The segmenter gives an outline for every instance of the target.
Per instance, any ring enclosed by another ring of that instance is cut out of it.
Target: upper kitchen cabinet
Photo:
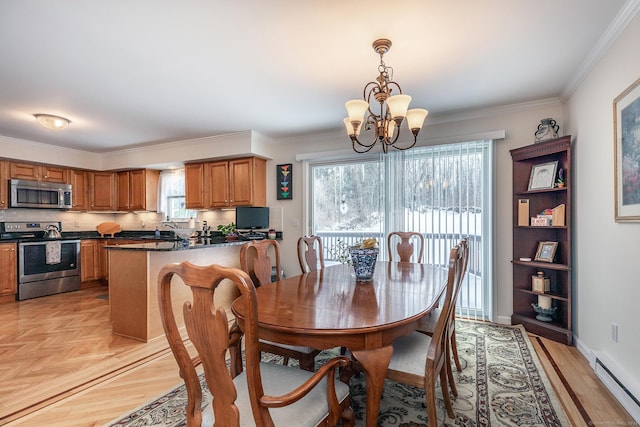
[[[20,179],[52,182],[63,183],[68,183],[68,169],[59,167],[41,164],[36,164],[16,162],[11,162],[10,167],[10,179]]]
[[[205,207],[204,192],[204,175],[205,163],[194,163],[185,165],[185,204],[187,209],[202,209]]]
[[[4,160],[0,160],[0,209],[7,209],[9,205],[8,195],[9,197],[8,188],[8,172],[9,166],[8,162]]]
[[[141,169],[137,170],[123,171],[118,172],[118,210],[127,211],[131,211],[135,210],[142,211],[146,210],[151,211],[157,211],[157,203],[159,175],[160,172],[156,170],[150,170]]]
[[[75,210],[84,211],[89,210],[88,175],[89,171],[77,170],[72,170],[69,171],[69,177],[72,188],[72,206],[71,210]]]
[[[193,209],[208,208],[221,208],[239,206],[264,206],[266,202],[266,160],[252,157],[232,160],[192,164],[185,165],[185,174],[186,190],[185,194],[187,208]]]
[[[89,186],[89,210],[96,211],[115,211],[117,208],[117,173],[113,172],[89,172],[88,176]]]

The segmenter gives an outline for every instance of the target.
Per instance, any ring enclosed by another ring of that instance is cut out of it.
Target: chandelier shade
[[[380,141],[384,154],[388,152],[389,146],[402,151],[411,148],[416,144],[418,135],[428,114],[426,109],[409,109],[411,96],[403,94],[399,84],[393,81],[393,69],[384,63],[383,56],[391,48],[391,41],[387,39],[379,39],[373,42],[373,48],[380,56],[379,74],[375,81],[371,81],[364,86],[363,99],[346,101],[345,106],[348,117],[344,119],[345,128],[351,140],[354,151],[361,153],[370,151]],[[414,140],[407,145],[396,145],[400,134],[400,126],[405,118]],[[373,136],[372,141],[363,143],[359,139],[364,124],[365,133],[371,132]],[[378,107],[376,112],[372,109],[377,103]]]

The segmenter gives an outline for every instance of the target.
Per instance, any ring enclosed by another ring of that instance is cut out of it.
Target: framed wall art
[[[640,221],[640,79],[638,79],[615,99],[613,103],[614,119],[614,137],[615,155],[614,159],[615,181],[615,222]]]
[[[535,190],[552,189],[554,186],[558,161],[551,162],[535,165],[532,166],[528,190],[531,191]]]
[[[277,187],[277,200],[292,200],[292,164],[290,163],[288,164],[283,164],[277,165],[277,177],[276,181]]]

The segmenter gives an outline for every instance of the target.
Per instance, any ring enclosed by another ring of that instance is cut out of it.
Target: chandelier
[[[363,93],[363,100],[350,100],[345,103],[348,115],[344,120],[345,127],[353,145],[353,150],[359,153],[364,153],[370,151],[378,141],[382,144],[383,153],[387,153],[390,147],[400,150],[411,149],[417,143],[417,136],[421,129],[428,112],[424,109],[407,109],[411,100],[411,96],[403,94],[399,84],[393,81],[393,69],[385,64],[383,60],[384,54],[388,52],[392,43],[387,39],[378,39],[373,42],[373,49],[380,55],[379,76],[365,85]],[[413,135],[413,142],[406,146],[396,146],[400,133],[400,126],[406,117],[409,128]],[[373,138],[370,143],[363,143],[358,139],[363,125],[365,132],[374,131]],[[379,115],[373,112],[371,102],[373,97],[379,105]],[[397,89],[397,94],[392,93]]]

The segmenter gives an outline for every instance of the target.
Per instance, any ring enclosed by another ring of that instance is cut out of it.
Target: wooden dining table
[[[397,337],[410,334],[425,322],[436,306],[446,281],[446,268],[425,264],[378,261],[376,265],[373,279],[369,281],[357,281],[352,267],[341,264],[327,267],[320,271],[289,277],[256,289],[258,304],[258,331],[261,339],[292,345],[301,345],[321,349],[340,347],[348,348],[362,367],[366,381],[366,426],[376,426],[377,419],[386,373],[393,350],[392,343]],[[245,309],[242,301],[237,300],[231,305],[241,327]]]

